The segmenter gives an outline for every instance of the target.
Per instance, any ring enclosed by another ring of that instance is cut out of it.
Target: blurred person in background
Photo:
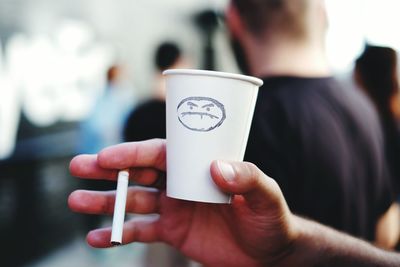
[[[354,77],[356,82],[359,87],[372,101],[379,115],[380,121],[384,135],[384,141],[387,161],[389,165],[393,183],[395,186],[397,201],[399,196],[400,168],[400,117],[399,84],[397,58],[397,52],[393,49],[389,47],[385,47],[366,45],[365,49],[356,61],[354,72]],[[398,236],[392,234],[393,242],[398,242]],[[396,217],[397,227],[399,227],[400,217]],[[386,226],[381,230],[383,231],[394,228]],[[398,205],[392,208],[398,209]]]
[[[165,100],[166,94],[165,79],[161,72],[167,69],[185,68],[189,65],[182,55],[181,50],[177,44],[172,42],[162,42],[157,48],[154,57],[154,63],[156,68],[155,83],[154,90],[151,98],[138,105],[138,106],[131,111],[125,124],[123,133],[125,141],[136,141],[145,140],[153,138],[166,138],[166,113]]]
[[[109,67],[106,73],[106,85],[102,93],[96,101],[93,109],[86,120],[82,121],[80,125],[80,139],[78,143],[78,152],[88,154],[96,153],[105,147],[122,142],[122,130],[130,109],[134,106],[134,92],[132,88],[127,85],[126,77],[124,73],[124,69],[121,65],[115,64]],[[115,189],[115,183],[107,181],[95,182],[87,180],[83,182],[83,186],[89,189],[103,191]],[[85,219],[87,229],[97,227],[102,223],[103,219],[95,215],[88,215]]]
[[[134,94],[134,90],[127,85],[124,74],[123,66],[115,64],[108,69],[106,74],[107,80],[106,86],[102,94],[95,103],[94,108],[88,118],[83,122],[81,127],[82,137],[80,144],[80,149],[81,153],[96,153],[104,147],[119,143],[123,140],[122,135],[123,127],[129,113],[135,103]]]
[[[246,73],[262,78],[264,83],[259,93],[245,157],[278,182],[291,210],[295,213],[309,217],[340,230],[368,240],[379,240],[381,246],[394,247],[386,233],[376,232],[380,225],[388,220],[393,198],[385,162],[381,131],[378,118],[372,106],[358,91],[345,88],[333,78],[325,53],[325,34],[328,25],[324,2],[320,0],[232,0],[226,14],[227,25],[230,31],[236,54],[243,56],[239,65]]]
[[[397,61],[397,54],[395,50],[388,47],[384,47],[367,45],[364,51],[356,61],[354,72],[355,81],[362,91],[366,93],[373,103],[379,115],[385,138],[385,145],[387,156],[394,179],[398,191],[400,178],[400,116],[399,85]]]

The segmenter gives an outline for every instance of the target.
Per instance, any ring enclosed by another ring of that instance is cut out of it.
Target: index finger
[[[79,155],[72,159],[70,165],[70,171],[72,175],[80,177],[95,177],[93,176],[113,177],[117,174],[116,170],[139,167],[139,168],[148,167],[157,169],[162,171],[166,171],[166,145],[165,140],[159,139],[146,140],[148,141],[124,143],[103,149],[98,155]]]

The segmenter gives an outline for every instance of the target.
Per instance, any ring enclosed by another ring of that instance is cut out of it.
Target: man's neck
[[[296,44],[290,41],[284,42],[279,42],[262,43],[248,45],[246,50],[249,61],[250,69],[252,75],[259,77],[284,76],[313,77],[324,77],[329,76],[332,74],[327,61],[324,50],[322,46],[306,44]]]

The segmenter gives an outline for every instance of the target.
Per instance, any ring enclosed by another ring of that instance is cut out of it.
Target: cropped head
[[[107,71],[107,79],[108,83],[116,83],[120,77],[121,73],[121,66],[117,65],[111,65]]]
[[[232,0],[232,5],[237,11],[244,25],[248,31],[257,36],[263,36],[267,33],[274,34],[278,33],[282,35],[299,39],[307,37],[310,33],[310,30],[319,30],[321,33],[325,31],[327,24],[323,0]]]
[[[384,106],[387,106],[392,96],[396,94],[398,90],[397,55],[396,51],[391,48],[367,45],[361,56],[356,60],[355,75],[356,81],[361,87],[370,97],[377,106],[378,110]]]
[[[179,60],[181,56],[181,52],[178,46],[174,43],[169,42],[165,42],[160,45],[157,49],[155,55],[155,64],[158,70],[162,72],[163,71],[167,69],[176,64]]]

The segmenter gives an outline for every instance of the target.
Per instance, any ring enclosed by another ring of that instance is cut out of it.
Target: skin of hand
[[[213,204],[180,200],[167,197],[163,187],[155,188],[151,186],[165,181],[166,159],[166,140],[155,139],[141,142],[125,143],[104,149],[98,155],[79,155],[70,162],[71,175],[86,179],[99,179],[116,180],[119,169],[130,168],[130,180],[142,186],[133,186],[129,188],[126,207],[126,213],[145,214],[157,214],[153,216],[136,217],[124,223],[123,244],[134,242],[164,242],[176,248],[189,257],[207,266],[231,267],[240,266],[276,266],[292,253],[294,244],[299,234],[297,218],[290,213],[279,187],[274,180],[265,175],[254,164],[243,162],[229,162],[218,160],[211,162],[210,170],[213,180],[220,189],[233,195],[232,204]],[[76,212],[91,214],[112,214],[114,206],[115,192],[102,192],[78,190],[69,195],[68,202],[70,209]],[[91,230],[87,236],[87,242],[92,246],[98,248],[110,247],[111,228]]]

